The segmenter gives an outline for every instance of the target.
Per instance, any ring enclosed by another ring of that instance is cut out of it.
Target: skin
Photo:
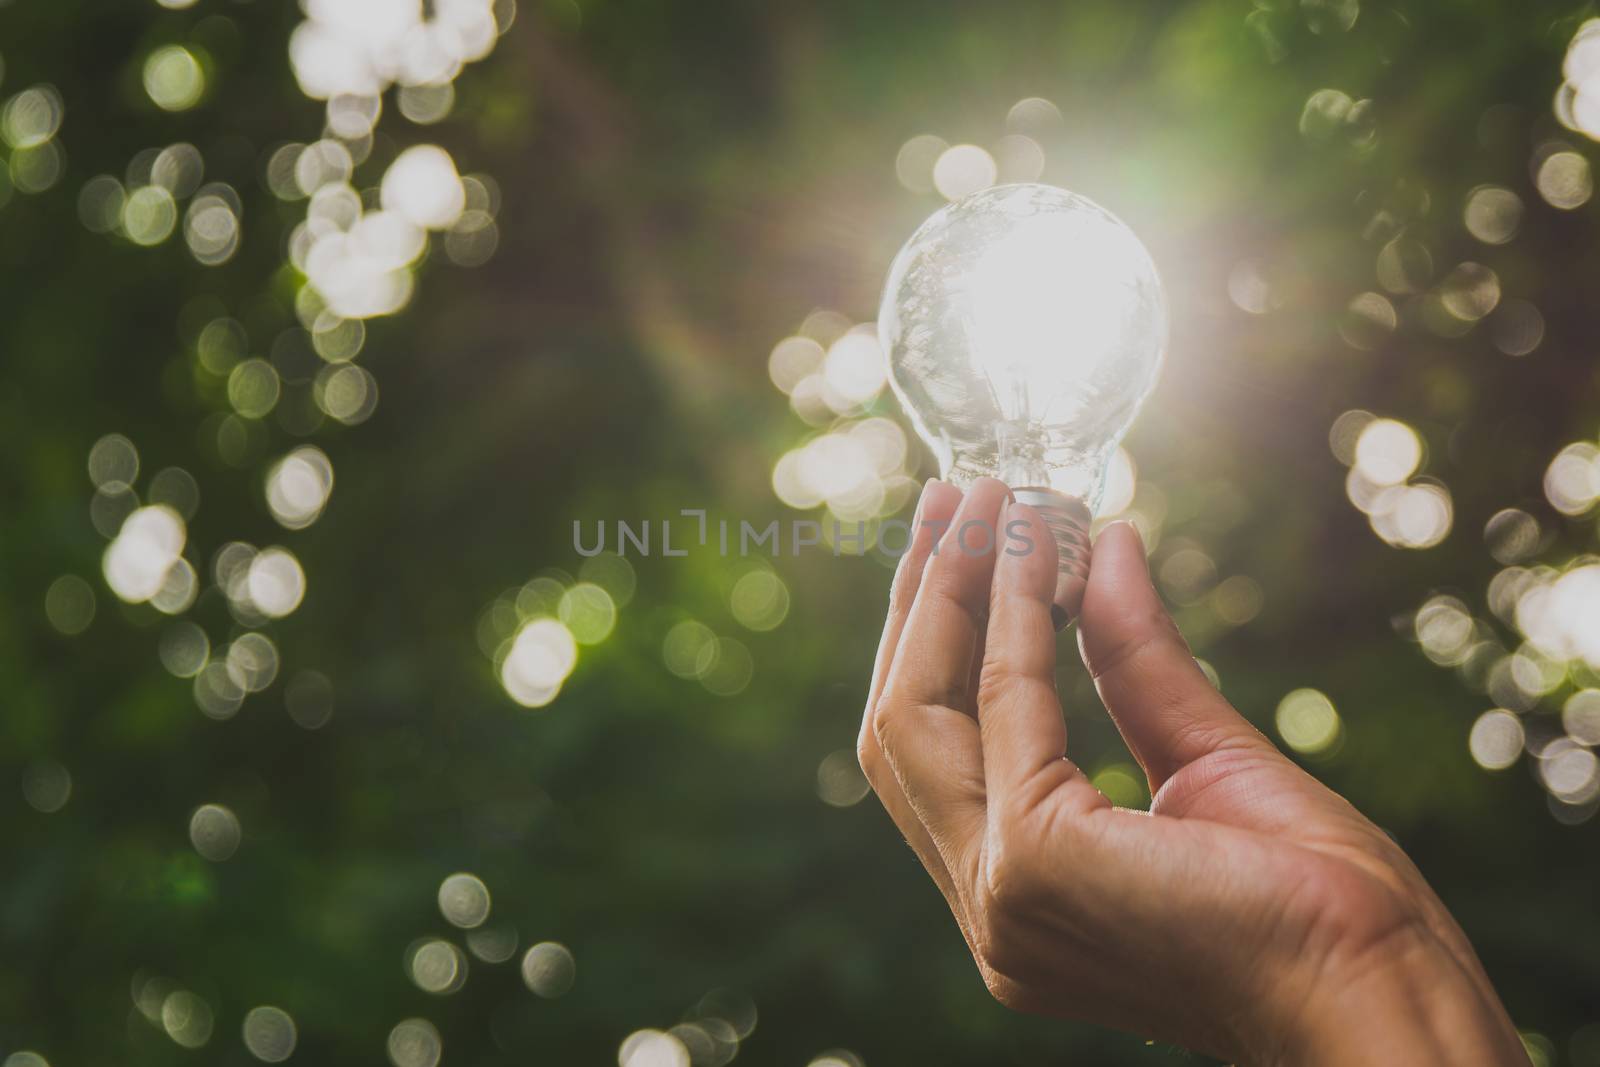
[[[1459,1065],[1528,1064],[1524,1048],[1465,936],[1404,852],[1355,808],[1287,759],[1207,682],[1151,584],[1142,543],[1130,524],[1113,524],[1097,539],[1080,620],[1080,649],[1103,701],[1150,782],[1150,812],[1114,808],[1072,761],[1054,682],[1057,643],[1050,613],[1056,571],[1055,548],[1041,520],[995,480],[980,480],[966,494],[935,480],[922,492],[913,542],[897,570],[857,749],[873,788],[946,899],[989,991],[1013,1009],[1100,1023],[1249,1064],[1449,1063]],[[957,547],[956,532],[972,520],[1031,537],[1034,550],[967,552]]]

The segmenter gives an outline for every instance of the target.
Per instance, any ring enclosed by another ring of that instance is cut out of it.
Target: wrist
[[[1520,1038],[1486,983],[1473,980],[1461,961],[1425,930],[1411,927],[1345,962],[1324,967],[1304,981],[1299,1008],[1281,1020],[1272,1039],[1258,1042],[1256,1063],[1300,1067],[1344,1067],[1376,1063],[1448,1063],[1462,1067],[1526,1066],[1529,1062]]]

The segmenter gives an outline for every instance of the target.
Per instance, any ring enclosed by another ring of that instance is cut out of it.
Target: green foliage
[[[1182,626],[1231,699],[1270,734],[1281,697],[1312,686],[1338,707],[1342,742],[1310,766],[1400,840],[1461,919],[1521,1027],[1549,1036],[1557,1063],[1593,1064],[1599,974],[1594,823],[1560,823],[1528,757],[1489,773],[1469,755],[1468,730],[1498,699],[1422,655],[1411,618],[1432,595],[1450,592],[1512,652],[1522,638],[1489,610],[1487,584],[1503,569],[1479,533],[1498,510],[1518,506],[1539,522],[1536,560],[1559,568],[1595,548],[1594,520],[1553,510],[1541,482],[1553,456],[1597,431],[1597,203],[1557,210],[1538,186],[1541,160],[1594,147],[1551,114],[1564,53],[1587,10],[1495,3],[1228,2],[652,4],[526,0],[490,56],[461,70],[447,120],[415,124],[391,88],[355,189],[375,188],[403,148],[433,142],[498,188],[493,257],[475,266],[471,229],[435,232],[404,309],[368,320],[357,364],[382,387],[372,417],[347,425],[328,413],[331,364],[311,353],[304,274],[287,260],[305,205],[273,193],[269,165],[279,145],[318,138],[324,109],[298,89],[287,55],[294,4],[0,2],[0,99],[48,83],[62,102],[60,176],[30,193],[27,149],[8,145],[0,215],[0,1054],[35,1048],[53,1064],[251,1062],[239,1034],[249,1008],[277,1004],[298,1024],[298,1063],[380,1062],[394,1024],[418,1016],[439,1027],[446,1064],[608,1061],[633,1030],[673,1026],[713,987],[743,990],[761,1013],[739,1063],[797,1063],[842,1047],[872,1063],[1162,1063],[1185,1055],[1082,1025],[1012,1017],[988,999],[940,899],[874,800],[839,807],[819,800],[819,764],[853,745],[889,578],[886,561],[811,550],[771,562],[791,600],[776,629],[743,626],[729,599],[751,562],[700,551],[632,560],[638,587],[546,707],[520,708],[501,687],[488,612],[540,573],[580,574],[572,522],[676,519],[682,507],[757,525],[800,517],[772,495],[777,460],[824,430],[797,418],[767,376],[767,352],[819,306],[869,321],[893,250],[942,199],[896,181],[895,151],[917,133],[995,148],[1017,99],[1047,97],[1062,119],[1038,132],[1047,179],[1106,203],[1148,241],[1167,283],[1175,323],[1165,378],[1129,441],[1157,572],[1185,549],[1211,564],[1199,587],[1167,572]],[[108,589],[85,469],[91,446],[113,432],[137,445],[141,503],[160,469],[184,467],[201,488],[184,550],[199,576],[193,617],[217,654],[248,629],[272,639],[277,679],[216,720],[160,659],[169,616]],[[79,194],[94,175],[124,176],[141,150],[186,141],[239,197],[237,251],[218,267],[200,264],[179,203],[175,233],[149,247],[85,227]],[[1425,550],[1391,547],[1352,504],[1328,432],[1352,408],[1402,420],[1421,436],[1424,475],[1449,487],[1449,536]],[[408,944],[431,935],[463,942],[436,907],[441,880],[472,871],[520,937],[512,963],[471,962],[459,992],[423,993],[403,969]],[[242,619],[216,581],[215,553],[232,541],[289,547],[305,571],[305,599],[285,617]],[[258,419],[231,410],[228,374],[200,359],[200,330],[226,316],[282,379],[279,406]],[[1076,758],[1125,792],[1127,755],[1066,640],[1060,681]],[[662,643],[686,619],[749,651],[751,680],[727,696],[666,669]],[[264,490],[275,462],[312,443],[336,471],[325,511],[303,530],[276,522]],[[178,1046],[134,1002],[153,978],[204,998],[216,1022],[202,1053]],[[140,81],[147,54],[172,43],[195,52],[206,90],[190,110],[161,111]],[[1464,204],[1486,182],[1512,190],[1523,207],[1514,239],[1489,245],[1464,228]],[[540,940],[571,948],[577,984],[558,1000],[531,994],[514,961]],[[1468,260],[1493,270],[1500,305],[1484,319],[1450,317],[1451,268]],[[196,854],[188,821],[207,802],[236,813],[243,841],[220,863]],[[65,573],[89,580],[98,608],[80,634],[52,623],[46,592]],[[332,680],[332,719],[307,730],[285,710],[290,681],[308,670]],[[1515,299],[1542,313],[1543,342],[1520,358],[1496,348],[1501,312]],[[1595,679],[1579,665],[1522,711],[1531,736],[1560,735],[1560,699]],[[1397,238],[1421,243],[1433,266],[1415,285],[1383,286],[1380,253]],[[1259,609],[1229,622],[1211,588],[1240,575],[1260,591]],[[49,814],[50,773],[70,772],[70,797]],[[886,393],[857,413],[899,415]]]

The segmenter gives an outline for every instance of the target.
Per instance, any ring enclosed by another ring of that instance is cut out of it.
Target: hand
[[[899,564],[860,736],[859,758],[874,789],[948,901],[990,992],[1015,1009],[1093,1021],[1250,1063],[1339,1064],[1393,1063],[1528,1064],[1524,1049],[1463,933],[1402,851],[1353,807],[1284,757],[1207,683],[1150,582],[1142,543],[1130,524],[1113,524],[1096,541],[1080,624],[1080,646],[1101,697],[1147,776],[1153,799],[1149,813],[1114,808],[1068,757],[1068,737],[1054,685],[1056,642],[1049,611],[1057,570],[1053,544],[1038,516],[994,480],[982,480],[965,495],[939,481],[924,488],[911,547]],[[957,548],[956,532],[973,520],[1000,532],[1000,551],[974,555]],[[1026,521],[1034,550],[1010,555],[1003,531]]]

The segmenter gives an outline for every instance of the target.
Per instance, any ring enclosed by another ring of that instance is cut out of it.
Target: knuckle
[[[878,775],[881,767],[882,755],[873,725],[875,717],[869,714],[857,738],[856,753],[861,768],[870,783],[876,786]]]
[[[990,708],[1002,706],[1015,690],[1017,682],[1017,676],[997,654],[985,664],[979,675],[976,696],[979,708]]]
[[[903,708],[895,701],[884,700],[875,708],[871,720],[870,735],[874,757],[882,757],[886,750],[890,749],[900,721],[904,714]]]
[[[954,599],[959,597],[962,586],[959,564],[960,556],[957,550],[941,546],[941,551],[928,560],[923,578],[923,586],[929,594],[937,598]]]
[[[1000,834],[1001,840],[985,867],[983,889],[985,900],[984,912],[1002,925],[1033,912],[1047,890],[1036,864],[1017,843],[1014,837]]]

